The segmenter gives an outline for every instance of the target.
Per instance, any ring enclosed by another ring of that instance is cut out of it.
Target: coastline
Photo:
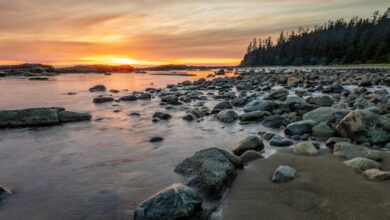
[[[389,181],[379,182],[372,182],[343,164],[341,159],[331,154],[328,149],[322,149],[319,156],[305,156],[294,154],[291,148],[280,150],[275,154],[266,159],[259,159],[249,164],[244,170],[240,171],[227,196],[222,206],[222,219],[226,220],[243,219],[247,220],[266,219],[336,219],[373,219],[384,220],[390,218],[389,200],[390,194]],[[290,182],[282,184],[276,184],[271,181],[272,172],[282,163],[296,168],[298,173],[296,179]],[[390,170],[390,153],[383,151],[383,170]]]

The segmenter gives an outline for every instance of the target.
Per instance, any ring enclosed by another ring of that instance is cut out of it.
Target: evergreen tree
[[[339,64],[370,63],[390,63],[390,7],[382,14],[377,11],[373,13],[372,17],[366,19],[355,17],[348,21],[341,19],[334,21],[329,21],[323,25],[317,26],[311,29],[301,27],[297,30],[286,34],[282,31],[274,43],[270,36],[265,39],[253,39],[241,64],[243,66],[283,65],[316,65]]]

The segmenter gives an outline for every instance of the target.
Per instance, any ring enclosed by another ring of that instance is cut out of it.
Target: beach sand
[[[240,171],[222,206],[222,219],[231,220],[286,219],[290,220],[297,219],[319,219],[366,220],[371,219],[380,220],[390,219],[390,181],[372,182],[343,164],[343,159],[334,156],[327,150],[322,150],[320,156],[305,156],[293,154],[292,149],[283,149],[266,159],[260,159],[249,164],[244,170]],[[276,184],[271,181],[272,174],[279,165],[288,165],[294,167],[298,172],[296,179],[288,183]],[[384,160],[382,164],[384,170],[390,170],[390,153],[383,153]]]

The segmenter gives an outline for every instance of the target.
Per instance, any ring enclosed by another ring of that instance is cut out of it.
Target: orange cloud
[[[147,64],[151,65],[169,62],[199,64],[237,64],[245,51],[247,44],[252,38],[276,34],[283,29],[290,30],[300,26],[310,26],[316,24],[321,24],[329,19],[341,17],[368,16],[376,9],[387,8],[389,2],[385,0],[378,0],[371,2],[360,0],[347,0],[343,1],[327,0],[277,0],[273,1],[263,0],[217,0],[213,1],[173,0],[166,1],[154,0],[131,1],[113,0],[101,0],[97,1],[83,0],[14,0],[0,3],[0,14],[4,17],[0,21],[0,63],[19,62],[39,62],[60,65],[93,62],[111,62],[110,59],[130,59],[137,63]]]

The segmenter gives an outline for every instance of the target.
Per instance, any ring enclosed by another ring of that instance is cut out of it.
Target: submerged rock
[[[264,149],[264,147],[263,140],[260,138],[256,136],[250,136],[242,140],[234,147],[233,152],[235,155],[240,156],[247,151],[252,150],[256,151],[260,151]]]
[[[242,160],[237,157],[224,150],[216,148],[209,148],[197,152],[191,157],[186,159],[175,167],[175,172],[182,175],[183,175],[185,184],[196,189],[206,198],[212,200],[220,199],[225,191],[232,183],[236,176],[236,168],[243,168]]]
[[[334,145],[333,152],[334,156],[338,156],[349,160],[358,157],[362,157],[378,161],[382,161],[382,158],[379,151],[373,150],[370,149],[362,146],[356,145],[346,142],[339,142]]]
[[[283,183],[291,181],[296,178],[296,170],[293,168],[289,166],[281,165],[275,171],[272,177],[272,181],[275,183]]]
[[[179,184],[175,184],[167,188],[154,195],[137,206],[134,216],[135,220],[153,220],[157,219],[166,220],[172,220],[189,219],[194,216],[198,213],[202,211],[202,199],[198,193],[194,190],[186,186]]]
[[[345,165],[350,167],[356,171],[357,172],[362,172],[369,169],[380,169],[382,168],[381,164],[373,160],[368,159],[366,158],[359,157],[349,160],[343,162]]]

